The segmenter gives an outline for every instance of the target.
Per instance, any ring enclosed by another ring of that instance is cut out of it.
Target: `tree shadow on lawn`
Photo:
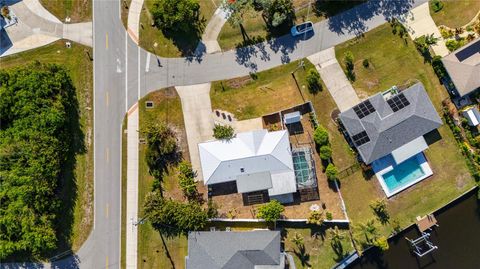
[[[73,231],[72,231],[74,219],[74,211],[78,195],[77,184],[77,179],[75,173],[78,155],[87,153],[87,149],[85,145],[85,136],[81,128],[79,105],[75,94],[76,90],[72,83],[71,89],[67,89],[69,102],[67,102],[70,106],[66,108],[66,111],[69,122],[67,128],[69,129],[68,133],[70,134],[68,144],[69,146],[67,154],[67,158],[63,165],[58,188],[59,192],[58,195],[61,200],[61,206],[59,210],[59,216],[57,220],[57,226],[58,248],[54,253],[49,253],[53,255],[66,251],[71,250],[72,244],[71,239]]]
[[[407,13],[411,8],[413,6],[414,0],[378,0],[376,1],[367,1],[367,2],[331,17],[328,22],[329,31],[330,30],[338,34],[349,34],[360,35],[370,29],[365,23],[376,15],[383,15],[384,19],[390,20],[390,19]]]

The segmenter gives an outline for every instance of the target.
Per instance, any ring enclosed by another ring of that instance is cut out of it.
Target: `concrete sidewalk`
[[[203,176],[202,174],[198,147],[198,143],[211,140],[213,136],[213,132],[214,122],[212,116],[212,110],[209,92],[211,87],[210,83],[196,85],[176,87],[178,93],[181,99],[182,108],[190,156],[192,166],[195,171],[197,171],[197,179],[203,180]]]
[[[400,16],[399,19],[405,26],[408,32],[412,39],[420,37],[424,35],[428,35],[433,34],[438,40],[437,44],[432,46],[432,48],[436,55],[445,56],[449,54],[449,50],[447,48],[438,28],[430,15],[429,4],[428,2],[418,6],[403,16]],[[461,14],[458,15],[461,16]]]
[[[334,47],[321,51],[306,58],[314,64],[321,77],[341,112],[347,110],[360,102],[360,100],[337,60],[335,56],[335,51]]]
[[[204,49],[207,53],[211,53],[220,52],[221,50],[220,46],[217,39],[221,30],[223,26],[226,22],[229,15],[224,11],[221,6],[217,8],[212,17],[209,21],[206,27],[202,36],[202,39],[200,43],[197,48],[197,51],[200,51]]]
[[[127,180],[126,203],[126,242],[126,268],[137,268],[137,255],[138,233],[138,227],[133,223],[137,221],[138,215],[138,176],[139,136],[139,117],[138,102],[128,111],[127,126]]]
[[[129,9],[127,23],[127,30],[131,37],[135,42],[137,45],[139,42],[139,36],[140,16],[144,2],[144,0],[132,0],[129,7],[127,8]]]

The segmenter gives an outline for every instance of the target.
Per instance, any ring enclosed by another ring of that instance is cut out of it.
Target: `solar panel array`
[[[370,139],[367,134],[366,131],[363,131],[359,133],[355,135],[354,134],[352,138],[356,146],[359,146],[364,144],[370,141]]]
[[[353,109],[359,118],[360,119],[361,119],[376,111],[375,109],[369,100],[367,100],[363,102],[354,107],[353,108]]]
[[[393,111],[394,112],[395,112],[409,105],[410,103],[404,95],[405,94],[401,93],[387,100],[388,105],[390,106]]]

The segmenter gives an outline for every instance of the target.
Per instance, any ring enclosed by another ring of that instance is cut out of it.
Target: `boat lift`
[[[418,238],[414,240],[408,239],[410,238],[405,238],[406,240],[410,242],[414,253],[419,257],[422,257],[435,250],[439,248],[433,244],[429,239],[430,235],[429,233],[423,232],[422,231],[422,235]]]

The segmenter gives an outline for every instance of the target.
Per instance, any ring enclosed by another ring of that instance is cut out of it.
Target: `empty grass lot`
[[[447,92],[439,82],[430,65],[423,60],[410,39],[405,41],[392,34],[390,26],[386,24],[365,34],[364,38],[351,42],[347,42],[336,47],[337,58],[344,69],[343,58],[345,51],[352,51],[355,57],[355,66],[356,80],[353,85],[357,92],[362,98],[387,89],[394,85],[401,85],[416,81],[421,81],[425,87],[437,111],[441,113],[441,101],[448,97]],[[429,213],[457,197],[473,186],[474,182],[467,169],[464,159],[448,126],[444,125],[438,129],[441,139],[433,143],[425,152],[434,175],[413,186],[389,199],[387,206],[392,219],[398,219],[402,227],[412,224],[417,216]],[[376,178],[365,178],[360,171],[342,180],[341,188],[349,216],[354,223],[363,222],[374,217],[369,205],[371,201],[385,196]],[[370,67],[365,69],[362,65],[362,59],[369,59]],[[390,233],[391,229],[388,225],[381,228],[384,234]]]
[[[444,25],[453,28],[461,27],[465,25],[471,21],[474,17],[474,16],[480,12],[480,1],[476,0],[453,0],[448,1],[441,1],[444,5],[443,9],[438,12],[434,12],[430,4],[430,13],[433,19],[437,26]]]
[[[262,20],[261,12],[255,12],[255,11],[250,14],[246,14],[243,25],[246,33],[250,39],[245,42],[243,38],[239,27],[233,26],[227,22],[223,27],[218,37],[218,41],[222,50],[227,50],[248,45],[249,44],[256,43],[289,33],[290,28],[286,27],[278,29],[274,32],[269,32],[263,19]],[[301,23],[307,21],[318,22],[336,14],[346,10],[362,2],[363,1],[323,1],[293,0],[296,16],[295,23]],[[310,1],[312,4],[310,8],[307,7]]]
[[[151,26],[153,18],[149,10],[151,10],[155,1],[153,0],[145,0],[143,9],[140,16],[139,43],[140,46],[145,49],[160,56],[167,57],[177,57],[186,56],[192,53],[197,46],[199,40],[193,35],[179,34],[175,34],[170,38],[166,37],[160,29]],[[205,26],[207,25],[209,20],[213,14],[220,2],[220,0],[199,0],[200,8],[200,18],[205,18]],[[157,43],[157,47],[153,47],[155,43]]]
[[[162,238],[158,232],[147,221],[138,228],[138,268],[156,268],[175,269],[184,268],[184,258],[187,253],[187,241],[185,236],[170,238]],[[164,89],[151,93],[139,101],[139,117],[140,129],[147,123],[166,123],[177,131],[180,144],[184,157],[188,159],[188,154],[185,131],[180,99],[173,88]],[[146,194],[152,190],[153,177],[149,174],[145,156],[146,144],[140,144],[139,149],[139,219],[144,215],[143,205]],[[176,177],[170,176],[166,176],[163,181],[164,195],[168,197],[173,193],[179,191],[176,181]],[[146,109],[145,104],[147,100],[154,102],[154,108]]]
[[[70,248],[75,251],[79,249],[82,244],[87,238],[91,230],[93,222],[93,78],[93,66],[85,51],[88,51],[92,56],[92,49],[75,43],[73,44],[71,49],[65,48],[64,41],[58,41],[54,43],[37,49],[5,57],[0,59],[0,65],[1,69],[22,66],[30,62],[38,60],[43,63],[53,63],[65,66],[69,71],[70,76],[76,89],[76,93],[79,106],[79,120],[84,137],[85,153],[80,153],[75,156],[75,169],[73,177],[64,181],[65,185],[61,195],[64,205],[63,209],[65,213],[59,215],[59,253]],[[73,197],[74,201],[70,201]]]
[[[92,21],[92,0],[40,0],[40,3],[50,12],[57,17],[60,21],[64,22],[66,17],[70,17],[71,20],[70,23],[83,22]]]

